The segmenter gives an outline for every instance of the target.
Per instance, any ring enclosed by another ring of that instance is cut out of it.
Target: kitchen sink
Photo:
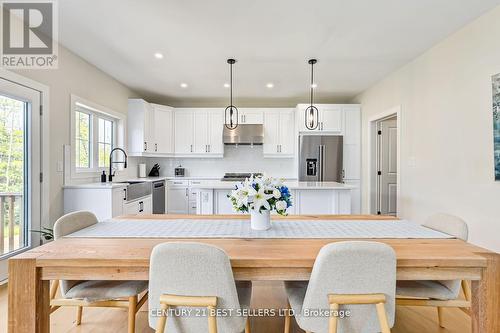
[[[135,200],[152,194],[152,190],[151,183],[149,182],[131,181],[133,182],[126,182],[130,185],[127,186],[127,196],[126,200],[130,202]]]

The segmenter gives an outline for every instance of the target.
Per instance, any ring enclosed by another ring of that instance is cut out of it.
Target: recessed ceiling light
[[[313,88],[317,88],[318,85],[315,83],[314,83],[310,86]]]
[[[157,52],[154,54],[155,58],[159,59],[163,59],[163,57],[164,57],[162,53]]]
[[[270,89],[274,87],[274,84],[272,83],[268,83],[267,82],[266,87]]]
[[[186,83],[181,83],[180,86],[182,88],[187,88],[188,86],[188,84]]]
[[[228,83],[224,83],[223,87],[224,85],[224,88],[230,88],[230,84]]]

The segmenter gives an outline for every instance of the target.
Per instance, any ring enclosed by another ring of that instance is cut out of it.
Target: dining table
[[[8,333],[46,333],[50,331],[50,317],[49,282],[55,280],[148,280],[150,257],[153,248],[162,242],[198,242],[216,246],[224,250],[229,256],[235,280],[268,281],[283,281],[288,280],[305,281],[309,279],[317,254],[323,246],[329,243],[350,240],[371,240],[387,244],[394,249],[397,260],[397,280],[470,280],[472,289],[471,314],[471,329],[472,333],[500,332],[500,254],[455,238],[332,238],[325,233],[325,239],[317,236],[306,238],[294,237],[280,238],[258,237],[150,237],[146,235],[141,237],[126,236],[116,237],[65,237],[32,249],[9,259],[8,306]],[[178,215],[156,214],[125,216],[119,217],[115,222],[119,225],[120,221],[133,221],[138,224],[154,221],[161,224],[192,220],[207,223],[211,221],[251,219],[248,215]],[[358,225],[367,220],[372,225],[378,221],[398,221],[396,217],[375,215],[290,215],[285,217],[272,215],[273,222],[290,223],[297,221],[355,221]]]

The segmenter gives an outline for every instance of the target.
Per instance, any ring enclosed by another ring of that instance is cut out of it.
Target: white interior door
[[[0,78],[0,281],[7,279],[7,259],[12,256],[39,244],[39,235],[31,231],[40,229],[41,202],[40,182],[41,174],[41,146],[42,142],[40,113],[41,93],[38,91],[2,78]]]
[[[378,170],[377,174],[378,180],[378,187],[377,191],[378,195],[378,213],[384,215],[397,215],[397,122],[396,118],[389,118],[378,123],[378,138],[377,143],[378,159]]]

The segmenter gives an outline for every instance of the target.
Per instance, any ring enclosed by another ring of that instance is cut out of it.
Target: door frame
[[[368,162],[369,160],[368,169],[368,208],[370,214],[376,214],[376,210],[377,206],[376,201],[377,177],[374,177],[377,167],[377,124],[381,121],[389,118],[396,117],[397,121],[397,211],[396,215],[400,217],[400,209],[401,197],[400,193],[401,181],[401,137],[402,109],[401,105],[397,105],[371,117],[368,120]]]
[[[50,136],[49,117],[50,112],[49,107],[49,103],[50,91],[48,86],[18,74],[2,68],[0,68],[0,78],[36,91],[40,92],[40,104],[43,110],[40,119],[41,124],[40,129],[40,134],[42,141],[40,148],[40,170],[43,174],[43,180],[40,186],[40,227],[51,227],[49,213],[50,165],[50,147],[49,140]],[[32,233],[32,239],[31,246],[27,249],[41,245],[41,235],[34,237]],[[11,256],[15,255],[26,250],[13,252]]]

